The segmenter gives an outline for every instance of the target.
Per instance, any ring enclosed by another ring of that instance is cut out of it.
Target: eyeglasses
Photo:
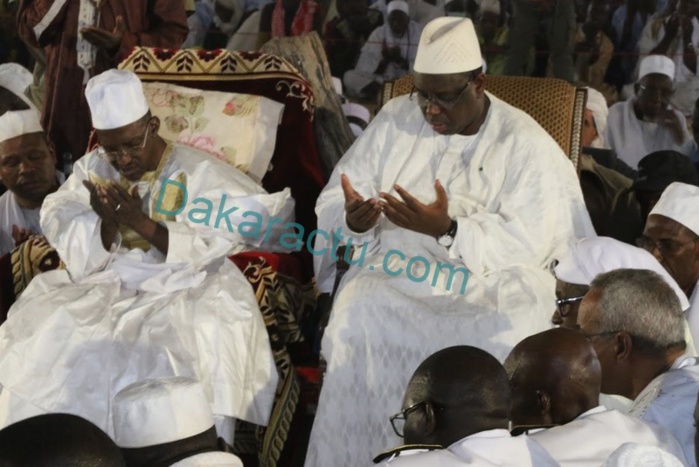
[[[639,88],[641,92],[645,95],[650,96],[658,96],[664,101],[668,101],[670,97],[674,94],[674,90],[670,89],[664,89],[652,87],[648,87],[644,85],[639,84]]]
[[[669,239],[665,239],[655,240],[645,235],[636,239],[636,245],[650,252],[657,248],[662,255],[671,255],[676,253],[684,246],[694,242],[696,240],[690,240],[684,243]]]
[[[406,419],[408,414],[413,411],[422,406],[427,404],[431,404],[436,411],[442,411],[446,408],[435,405],[428,401],[423,401],[412,405],[390,417],[390,421],[393,429],[397,436],[404,438],[404,428]]]
[[[138,143],[134,143],[132,142],[115,149],[103,147],[102,149],[106,157],[109,161],[113,163],[117,161],[122,154],[127,154],[131,155],[138,151],[143,150],[146,145],[149,133],[150,125],[147,125],[142,137],[142,141]]]
[[[472,77],[466,84],[456,97],[450,98],[438,97],[430,93],[426,93],[413,85],[410,95],[410,99],[412,100],[414,94],[417,95],[418,104],[422,107],[426,107],[431,103],[445,109],[451,109],[457,104],[473,80]]]
[[[586,296],[584,295],[580,296],[558,299],[556,301],[556,307],[561,317],[566,317],[569,313],[571,309],[571,304],[582,300]]]
[[[620,331],[607,331],[598,333],[588,334],[584,333],[581,329],[578,328],[578,332],[588,339],[589,340],[590,340],[594,337],[599,337],[599,336],[615,334],[619,332]]]

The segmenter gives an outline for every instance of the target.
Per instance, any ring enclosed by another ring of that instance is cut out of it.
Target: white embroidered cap
[[[480,7],[480,13],[487,12],[493,13],[500,16],[501,10],[500,0],[482,0]]]
[[[0,143],[22,135],[43,132],[40,122],[38,112],[32,109],[17,111],[8,111],[0,117]]]
[[[123,448],[139,448],[177,441],[202,433],[214,426],[213,416],[202,386],[192,379],[184,377],[169,378],[146,380],[132,384],[124,388],[115,396],[113,404],[113,419],[116,445]]]
[[[427,74],[448,74],[468,72],[480,68],[483,62],[477,37],[472,21],[468,18],[440,17],[431,21],[425,26],[421,35],[414,66],[414,71]]]
[[[686,227],[699,236],[699,187],[679,182],[674,182],[667,187],[649,215],[658,214],[672,219]]]
[[[408,3],[404,0],[391,0],[387,6],[387,15],[390,15],[391,12],[396,10],[404,12],[407,15],[409,15],[409,7]]]
[[[619,269],[644,269],[653,271],[662,276],[666,283],[672,287],[678,297],[682,310],[689,309],[689,303],[686,296],[675,281],[650,252],[608,237],[591,237],[587,238],[577,239],[572,242],[566,255],[560,259],[554,270],[557,279],[571,284],[590,285],[592,281],[597,275]]]
[[[122,70],[111,69],[90,79],[87,84],[85,94],[91,113],[93,127],[98,130],[108,130],[120,128],[135,122],[144,117],[149,110],[148,104],[144,95],[141,81],[133,72]]]
[[[0,86],[7,89],[26,103],[31,109],[35,109],[34,105],[25,94],[25,90],[33,83],[33,75],[24,67],[16,63],[5,63],[0,65]]]
[[[662,74],[669,77],[673,82],[675,78],[675,65],[672,59],[663,55],[649,55],[641,60],[639,68],[639,74],[638,81],[639,81],[648,74]]]

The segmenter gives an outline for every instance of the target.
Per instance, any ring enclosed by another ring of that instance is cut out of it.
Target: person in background
[[[500,0],[483,0],[480,4],[476,29],[483,57],[488,67],[488,74],[493,75],[504,75],[507,58],[509,28],[502,18]]]
[[[612,59],[614,51],[614,46],[609,36],[610,32],[608,28],[609,22],[609,6],[607,0],[591,0],[585,22],[580,27],[577,34],[575,48],[576,58],[575,62],[576,82],[596,89],[602,92],[608,104],[614,104],[618,99],[618,93],[615,87],[605,82],[605,78],[609,64]]]
[[[674,90],[675,63],[669,58],[662,55],[650,55],[641,60],[638,80],[634,86],[635,97],[627,101],[617,103],[610,107],[605,137],[606,142],[622,161],[634,170],[638,169],[638,162],[648,154],[662,150],[673,150],[689,155],[693,147],[684,115],[670,104],[670,99]]]
[[[16,110],[23,110],[28,108],[35,109],[34,105],[26,94],[27,89],[32,83],[33,79],[32,75],[27,69],[16,63],[5,63],[0,65],[0,117],[5,111]]]
[[[267,4],[260,10],[259,32],[257,50],[270,39],[276,37],[291,37],[309,33],[315,31],[322,35],[322,28],[325,11],[322,4],[313,0],[276,0],[272,3]]]
[[[392,0],[388,5],[388,16],[387,23],[374,30],[363,47],[355,68],[346,72],[343,79],[348,96],[362,100],[375,101],[385,81],[399,78],[411,72],[414,64],[421,30],[418,24],[410,19],[408,13],[408,3],[404,0]]]

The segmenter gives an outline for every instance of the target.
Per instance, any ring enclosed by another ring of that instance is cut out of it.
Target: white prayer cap
[[[91,112],[93,127],[98,130],[108,130],[120,128],[137,121],[146,115],[149,110],[148,104],[144,95],[141,80],[131,71],[111,69],[90,79],[87,84],[85,93]]]
[[[40,123],[38,111],[32,109],[17,111],[9,111],[0,116],[0,143],[19,136],[27,134],[44,132]]]
[[[662,276],[666,283],[672,287],[679,299],[682,310],[689,308],[689,303],[686,296],[675,281],[653,255],[647,251],[608,237],[591,237],[574,240],[565,256],[560,259],[554,270],[557,279],[572,284],[589,285],[597,275],[619,269],[643,269],[655,272]]]
[[[390,15],[391,12],[396,10],[404,12],[407,16],[409,13],[409,7],[408,3],[404,0],[391,0],[387,6],[387,15]]]
[[[672,219],[688,228],[697,235],[699,235],[699,187],[679,182],[674,182],[667,187],[649,215],[658,214]]]
[[[628,442],[623,444],[613,452],[605,462],[603,467],[679,467],[684,465],[678,458],[666,451],[656,446],[633,443]]]
[[[214,419],[203,389],[199,383],[189,378],[181,377],[146,380],[132,384],[124,388],[115,396],[113,406],[113,419],[116,445],[123,448],[139,448],[177,441],[202,433],[214,426]]]
[[[0,66],[0,86],[7,89],[25,102],[30,108],[35,109],[34,105],[25,94],[25,90],[33,83],[33,75],[24,67],[16,63],[6,63],[1,65]]]
[[[500,16],[501,10],[500,0],[482,0],[480,7],[480,13],[488,12],[493,13]]]
[[[414,71],[427,74],[448,74],[468,72],[480,68],[483,62],[477,37],[472,21],[468,18],[440,17],[431,21],[425,26],[421,35],[414,65]]]
[[[598,147],[603,147],[603,134],[604,136],[609,111],[605,97],[598,91],[593,88],[588,87],[587,101],[586,108],[592,112],[595,125],[598,136],[596,141]]]
[[[675,65],[672,59],[663,55],[649,55],[641,60],[640,64],[638,81],[639,81],[648,74],[662,74],[667,76],[674,81],[675,77]]]

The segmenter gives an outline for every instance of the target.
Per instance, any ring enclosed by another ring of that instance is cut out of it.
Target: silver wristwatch
[[[450,226],[446,233],[442,234],[441,236],[437,237],[438,244],[444,247],[449,248],[453,244],[456,233],[457,232],[458,224],[456,220],[452,218]]]

